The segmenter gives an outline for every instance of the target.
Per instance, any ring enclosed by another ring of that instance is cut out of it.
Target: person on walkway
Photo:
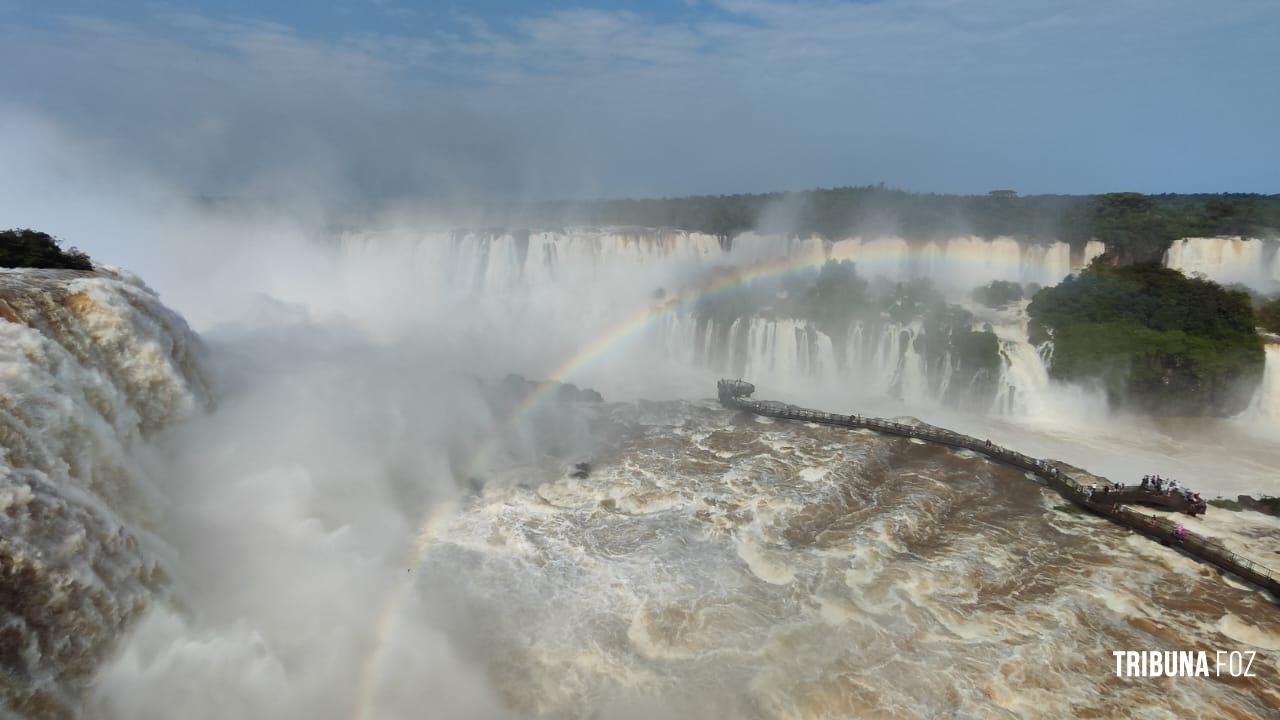
[[[1143,491],[1148,490],[1149,480],[1149,476],[1143,476],[1140,486]]]

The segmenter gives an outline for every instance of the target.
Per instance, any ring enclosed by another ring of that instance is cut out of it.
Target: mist
[[[91,701],[97,717],[163,718],[182,706],[189,717],[349,718],[364,681],[409,686],[430,694],[434,710],[452,717],[495,717],[502,714],[480,671],[463,660],[443,632],[426,620],[432,588],[422,588],[400,612],[391,660],[373,678],[363,665],[377,648],[374,632],[405,577],[418,569],[408,564],[409,544],[423,515],[462,493],[457,471],[496,428],[488,406],[461,373],[478,369],[446,344],[375,343],[350,331],[307,322],[269,319],[251,328],[222,329],[207,336],[221,398],[217,410],[172,432],[150,471],[165,511],[154,532],[165,541],[155,552],[171,559],[173,604],[160,603],[124,641],[118,658],[103,670]],[[400,697],[380,697],[377,717],[412,716],[421,710],[420,701]]]
[[[395,718],[429,712],[444,717],[501,717],[509,712],[483,670],[490,649],[456,630],[469,622],[464,611],[438,603],[438,589],[417,580],[421,560],[413,551],[426,519],[488,485],[501,488],[513,468],[532,467],[550,447],[567,461],[589,457],[596,443],[573,410],[553,402],[520,419],[496,414],[519,399],[495,399],[498,379],[514,371],[540,379],[590,337],[651,302],[654,289],[678,284],[679,273],[662,261],[644,269],[615,268],[603,277],[586,267],[555,284],[505,298],[454,283],[439,254],[422,254],[418,228],[383,222],[375,238],[340,229],[319,203],[218,203],[192,197],[174,183],[39,116],[9,114],[4,120],[5,151],[32,171],[1,186],[3,213],[12,225],[44,228],[103,262],[140,276],[200,333],[216,407],[154,438],[136,479],[147,498],[144,551],[164,566],[170,587],[125,634],[87,692],[86,712],[103,718],[164,718],[180,706],[192,718]],[[613,302],[584,307],[604,283],[614,288]],[[578,324],[558,327],[551,319],[577,314]],[[629,361],[615,356],[604,374],[627,367]],[[454,577],[454,593],[468,582]]]
[[[110,518],[107,529],[138,540],[137,563],[162,579],[127,599],[105,656],[70,688],[42,676],[81,716],[109,720],[258,718],[797,717],[885,708],[943,715],[958,703],[937,668],[954,669],[977,715],[1105,696],[1104,683],[1053,699],[986,683],[1006,653],[1054,630],[1046,665],[1084,675],[1078,661],[1101,640],[1081,633],[1078,617],[1117,607],[1141,618],[1146,595],[1165,591],[1164,562],[1187,584],[1212,582],[1180,555],[1143,564],[1145,548],[1102,563],[1081,518],[1060,516],[1017,475],[873,441],[727,416],[709,400],[717,377],[746,376],[765,397],[841,412],[915,417],[1123,479],[1171,468],[1194,486],[1228,494],[1274,488],[1280,355],[1269,349],[1264,386],[1246,412],[1224,420],[1157,420],[1113,411],[1101,386],[1052,381],[1044,348],[1030,343],[1025,301],[994,309],[974,302],[974,287],[998,279],[1025,288],[1056,284],[1104,249],[977,235],[963,214],[942,219],[944,237],[910,239],[893,208],[871,208],[848,238],[793,233],[806,198],[785,195],[730,239],[685,228],[543,227],[541,202],[881,183],[924,191],[1175,189],[1229,183],[1272,190],[1274,158],[1247,146],[1275,108],[1265,91],[1240,99],[1214,80],[1225,63],[1271,68],[1272,39],[1223,43],[1267,16],[1262,3],[1132,39],[1146,16],[1134,9],[1103,20],[1064,3],[1053,23],[993,1],[958,19],[931,3],[722,3],[688,3],[677,17],[597,10],[549,11],[506,18],[431,15],[419,36],[359,27],[335,35],[292,28],[286,21],[171,13],[23,17],[0,32],[0,158],[0,223],[49,232],[122,277],[138,277],[194,329],[210,402],[153,434],[105,441],[112,422],[98,422],[68,468],[108,464],[126,489],[75,485],[70,493]],[[832,331],[786,313],[829,262],[849,261],[876,297],[914,286],[937,292],[954,323],[946,334],[991,333],[997,369],[975,374],[949,349],[927,358],[925,320],[877,311]],[[1240,592],[1193,626],[1197,643],[1237,636],[1278,643],[1257,598]],[[94,330],[130,321],[150,331],[112,361],[129,370],[172,354],[165,324],[121,298]],[[1210,95],[1156,134],[1146,129],[1178,84],[1117,82],[1170,62]],[[1008,616],[1004,589],[1040,582],[1017,573],[1034,556],[1061,575],[1066,590]],[[77,407],[89,413],[106,370],[63,367],[55,389],[84,384]],[[1219,94],[1217,105],[1236,104],[1217,139],[1182,157]],[[598,390],[604,403],[573,402],[507,375]],[[884,663],[886,684],[838,685],[868,657]],[[1250,549],[1267,548],[1275,524],[1250,517],[1237,537]],[[1212,267],[1213,239],[1181,250],[1186,267]],[[755,303],[723,317],[705,309],[739,289]],[[992,529],[1030,539],[1026,556],[987,540]],[[965,602],[997,620],[979,629],[950,609]],[[1243,253],[1229,277],[1271,283]],[[938,549],[928,524],[956,531],[958,552]],[[1121,130],[1100,132],[1093,106],[1115,108]],[[891,660],[901,636],[926,662]],[[1150,639],[1126,627],[1109,629],[1112,644]],[[1052,25],[1068,28],[1043,57],[1035,53]],[[1071,88],[1106,82],[1086,109]],[[174,389],[155,379],[135,402]],[[1255,708],[1225,683],[1214,695]],[[1196,529],[1231,536],[1225,520]]]

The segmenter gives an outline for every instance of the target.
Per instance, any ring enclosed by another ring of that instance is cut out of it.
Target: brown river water
[[[1280,707],[1280,617],[1272,599],[1170,549],[1098,518],[1065,509],[1065,501],[1021,472],[969,453],[871,433],[755,418],[705,403],[610,404],[599,408],[595,432],[613,439],[593,455],[588,476],[574,478],[563,462],[509,469],[434,530],[421,584],[445,595],[456,634],[516,712],[552,717],[647,716],[782,718],[901,717],[1269,717]],[[1254,650],[1253,678],[1120,678],[1115,673],[1113,650]],[[1280,559],[1280,520],[1259,514],[1211,509],[1207,517],[1187,524],[1273,565]]]

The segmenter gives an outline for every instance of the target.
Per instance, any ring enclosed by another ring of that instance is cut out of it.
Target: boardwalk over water
[[[1108,503],[1090,499],[1086,483],[1080,483],[1054,461],[1034,458],[986,441],[927,424],[914,425],[860,415],[841,415],[803,408],[775,401],[754,400],[748,397],[755,389],[751,384],[738,380],[720,380],[719,397],[721,405],[768,417],[860,429],[913,438],[979,453],[991,459],[1031,473],[1076,505],[1184,552],[1197,559],[1214,565],[1270,592],[1275,598],[1280,599],[1280,573],[1233,552],[1219,543],[1191,532],[1178,536],[1179,525],[1165,518],[1137,511],[1122,503]]]

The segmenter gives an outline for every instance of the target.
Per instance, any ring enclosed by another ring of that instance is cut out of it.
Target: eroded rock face
[[[149,520],[148,479],[138,458],[148,436],[209,406],[211,394],[198,337],[136,277],[109,269],[98,272],[59,270],[0,270],[0,671],[0,705],[24,717],[69,717],[77,704],[79,693],[122,629],[136,619],[165,584],[166,573],[141,539]]]

